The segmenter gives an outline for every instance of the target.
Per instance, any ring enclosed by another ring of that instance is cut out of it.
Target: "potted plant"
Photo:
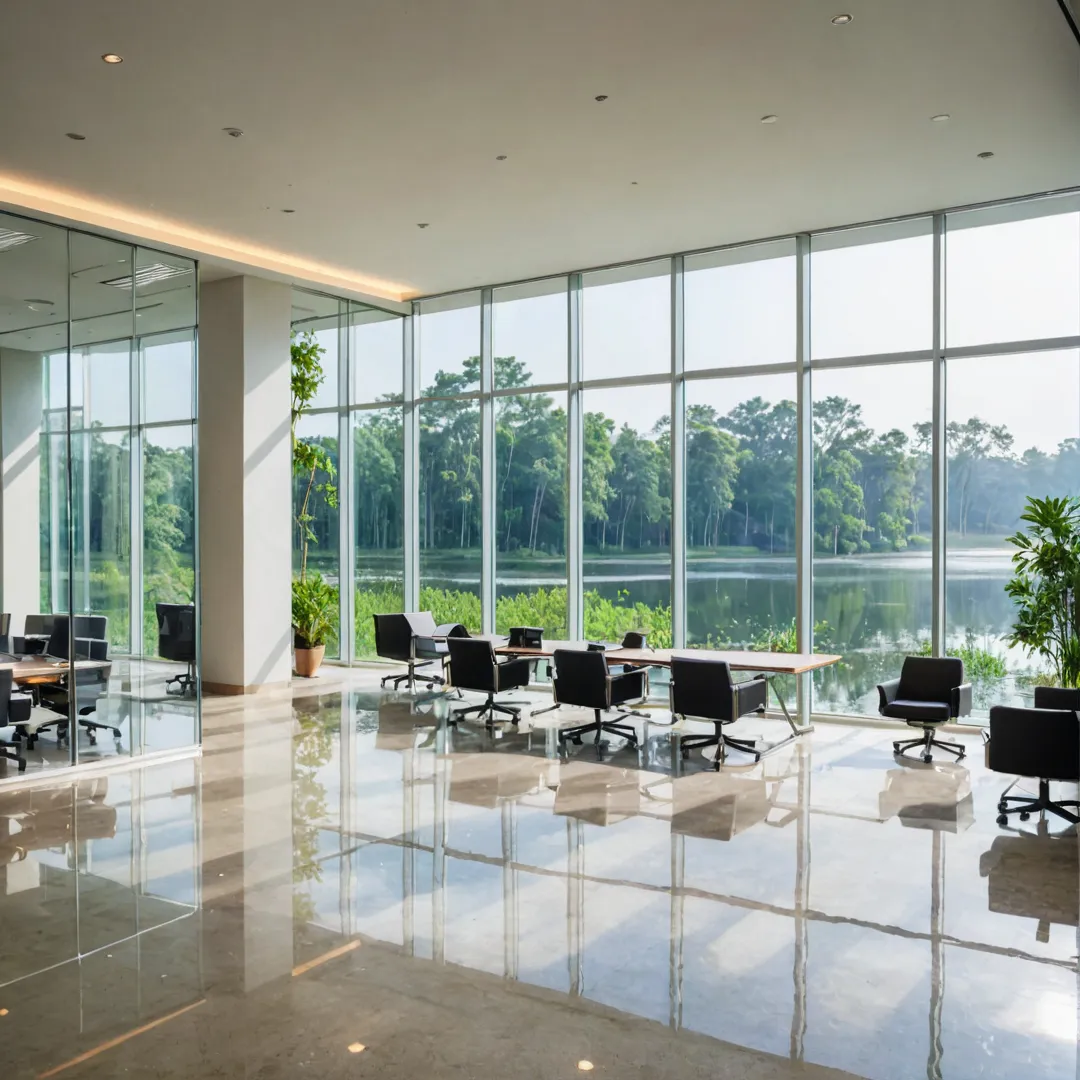
[[[294,669],[298,675],[313,677],[322,663],[327,637],[333,633],[333,615],[338,603],[338,590],[326,583],[318,572],[308,570],[309,545],[319,542],[312,526],[316,501],[322,497],[330,508],[338,506],[334,464],[325,447],[297,438],[297,423],[309,410],[317,392],[325,377],[321,363],[324,350],[310,332],[298,336],[293,334],[291,345],[291,435],[294,475],[300,479],[303,491],[294,515],[297,545],[300,553],[300,566],[292,584],[292,616],[294,635]]]
[[[1046,660],[1059,687],[1080,688],[1080,610],[1077,602],[1080,597],[1080,498],[1028,498],[1022,519],[1029,526],[1008,539],[1017,549],[1012,557],[1015,573],[1005,590],[1017,605],[1017,615],[1009,642],[1012,647],[1018,645]]]
[[[328,585],[317,571],[309,571],[303,579],[294,579],[292,594],[292,617],[294,633],[294,667],[297,674],[306,677],[313,677],[323,660],[327,638],[333,633],[333,616],[338,604],[338,591]]]

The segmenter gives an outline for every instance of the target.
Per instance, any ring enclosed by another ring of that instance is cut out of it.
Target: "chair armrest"
[[[644,695],[645,689],[645,672],[642,668],[632,671],[607,676],[607,690],[606,699],[609,706],[623,703]]]
[[[879,711],[882,710],[896,699],[899,690],[900,680],[898,678],[878,685],[877,688],[879,695]]]
[[[500,690],[523,686],[527,686],[531,680],[531,660],[527,657],[519,657],[496,662],[496,684]]]
[[[951,711],[954,718],[970,715],[972,708],[972,687],[969,682],[957,687],[952,690]]]
[[[759,707],[767,707],[768,693],[768,681],[762,677],[733,683],[738,717],[755,710]]]

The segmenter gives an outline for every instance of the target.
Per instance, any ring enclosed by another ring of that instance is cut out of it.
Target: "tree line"
[[[726,413],[701,403],[688,406],[686,418],[687,541],[690,548],[788,553],[794,549],[797,415],[795,401],[749,397]],[[930,543],[932,425],[927,422],[881,432],[868,427],[859,404],[841,396],[829,396],[814,402],[814,547],[822,555],[901,550]],[[670,418],[661,411],[648,431],[618,422],[600,410],[584,414],[582,505],[586,547],[599,552],[645,553],[670,547],[671,491]],[[550,395],[522,392],[495,398],[496,545],[499,552],[524,556],[564,556],[567,455],[566,409]],[[1012,531],[1028,494],[1075,494],[1080,488],[1080,439],[1067,439],[1052,453],[1018,448],[1008,429],[976,416],[948,422],[948,529],[953,534],[1001,536]],[[480,547],[481,430],[479,401],[452,397],[478,385],[479,357],[470,357],[460,373],[439,371],[424,395],[442,398],[419,405],[420,549],[452,552]],[[402,429],[400,408],[388,400],[386,409],[358,413],[353,433],[358,548],[372,552],[402,548]],[[528,373],[515,357],[495,357],[495,388],[510,389],[528,383]],[[336,513],[320,507],[314,527],[321,543],[336,547]],[[336,461],[337,439],[320,439]]]

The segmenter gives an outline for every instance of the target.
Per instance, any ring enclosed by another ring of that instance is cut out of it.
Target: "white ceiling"
[[[1080,182],[1080,53],[1055,0],[320,0],[190,0],[169,4],[125,0],[8,0],[0,12],[0,201],[55,210],[124,231],[211,253],[231,267],[248,261],[300,279],[395,298],[520,278],[657,254],[1063,187]],[[829,22],[841,10],[855,15],[844,28]],[[106,50],[125,56],[120,66],[101,63]],[[234,124],[246,133],[236,140],[221,131]]]

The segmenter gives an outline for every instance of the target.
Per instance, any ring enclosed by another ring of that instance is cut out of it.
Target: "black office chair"
[[[431,612],[374,614],[376,654],[382,658],[407,663],[408,671],[400,675],[387,675],[380,680],[384,688],[390,682],[396,690],[402,681],[407,681],[409,690],[414,689],[417,671],[430,667],[435,663],[439,664],[440,675],[423,670],[420,677],[430,689],[445,683],[443,666],[449,655],[448,647],[442,638],[459,636],[468,637],[468,631],[459,624],[444,624],[437,626]]]
[[[31,718],[32,699],[29,694],[20,693],[13,691],[13,672],[9,669],[2,669],[0,673],[0,728],[15,727],[15,737],[10,741],[0,739],[0,756],[16,762],[20,773],[26,770],[26,760],[19,752],[19,726],[27,723]]]
[[[714,766],[720,768],[729,747],[750,754],[758,761],[760,753],[756,748],[756,740],[737,739],[727,735],[722,729],[745,715],[766,710],[768,695],[768,683],[763,677],[737,682],[733,678],[727,662],[701,658],[673,657],[671,662],[670,707],[673,714],[681,718],[712,720],[714,727],[714,734],[682,736],[679,746],[684,758],[691,749],[718,746]]]
[[[553,683],[555,698],[560,704],[594,709],[595,720],[591,723],[562,729],[557,734],[562,745],[568,740],[580,745],[584,734],[595,732],[594,742],[599,756],[601,749],[601,734],[614,734],[626,739],[631,746],[638,746],[636,731],[632,726],[618,723],[630,714],[622,712],[613,719],[605,720],[602,716],[603,711],[642,698],[646,676],[641,670],[615,674],[610,673],[604,650],[581,650],[557,649],[553,657]]]
[[[1080,822],[1080,801],[1073,799],[1051,800],[1050,781],[1077,782],[1080,778],[1080,690],[1037,687],[1035,691],[1035,708],[995,706],[990,709],[987,763],[990,770],[1039,779],[1038,796],[1012,796],[1008,794],[1017,781],[1003,792],[998,803],[998,824],[1005,825],[1009,814],[1018,813],[1021,820],[1027,820],[1032,813],[1052,813],[1074,824]]]
[[[11,654],[11,640],[10,631],[11,617],[10,613],[0,613],[0,653]]]
[[[932,748],[937,747],[955,754],[958,761],[966,755],[964,745],[933,738],[936,728],[952,719],[971,714],[971,684],[965,683],[963,662],[960,658],[907,656],[904,660],[900,678],[876,686],[879,693],[879,712],[882,716],[903,720],[913,727],[922,727],[924,734],[921,738],[894,742],[894,752],[902,756],[912,747],[922,747],[922,760],[927,763],[932,762]]]
[[[187,671],[168,678],[165,683],[167,694],[171,685],[177,684],[182,695],[196,686],[195,666],[196,654],[194,605],[189,604],[155,603],[158,628],[158,654],[164,659],[185,664]]]
[[[476,712],[478,720],[484,719],[489,727],[495,722],[495,712],[507,715],[515,725],[519,722],[521,710],[508,704],[494,702],[495,695],[506,690],[528,686],[530,679],[530,661],[526,658],[497,661],[491,641],[482,638],[452,637],[448,639],[451,684],[457,689],[477,691],[486,694],[486,700],[480,704],[453,710],[448,722],[455,723]]]
[[[27,614],[24,620],[24,632],[22,636],[16,635],[12,640],[12,651],[17,654],[24,655],[37,655],[42,653],[45,649],[47,641],[52,632],[54,616],[50,614]]]
[[[38,725],[34,733],[28,736],[28,746],[33,747],[41,730],[47,726],[56,726],[58,742],[67,737],[71,705],[71,677],[75,680],[75,717],[77,724],[87,731],[91,744],[96,744],[97,730],[110,730],[118,741],[122,735],[120,727],[89,718],[96,712],[99,700],[107,694],[111,671],[107,639],[103,636],[88,637],[76,636],[74,640],[76,660],[89,659],[103,662],[103,666],[79,669],[67,675],[64,683],[56,686],[42,685],[39,689],[39,704],[60,717]],[[69,660],[69,616],[56,614],[53,619],[53,630],[46,649],[48,655],[59,660]],[[76,616],[72,630],[77,634],[84,632],[104,635],[107,631],[107,618],[103,616]]]

